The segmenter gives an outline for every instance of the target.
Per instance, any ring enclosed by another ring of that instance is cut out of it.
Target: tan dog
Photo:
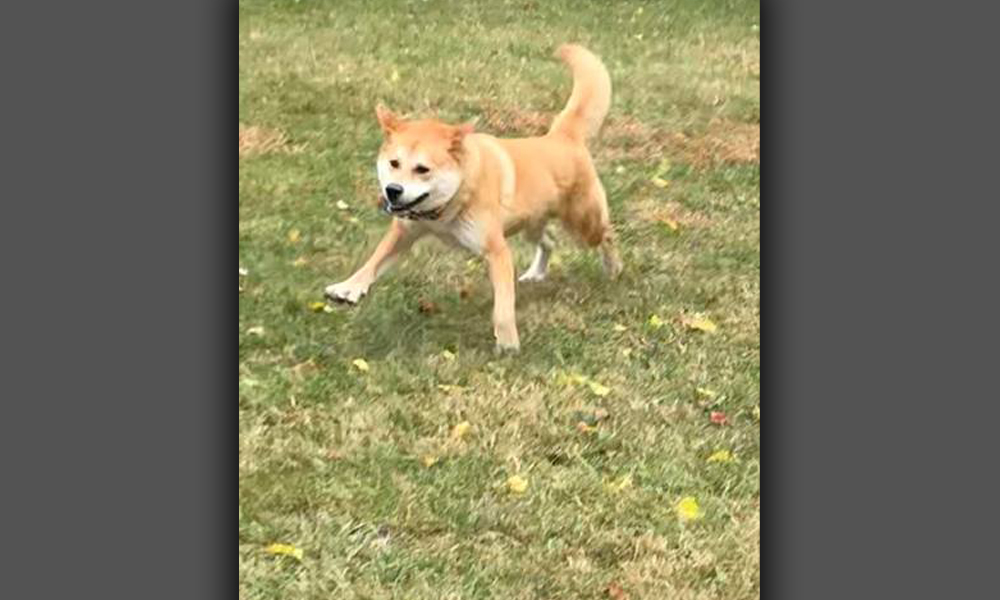
[[[546,222],[556,216],[566,229],[587,245],[601,250],[605,271],[614,278],[623,268],[615,250],[605,194],[585,142],[599,130],[611,104],[611,83],[606,69],[597,57],[579,45],[562,45],[556,54],[571,68],[575,82],[568,103],[544,136],[518,139],[501,139],[474,131],[471,125],[452,126],[434,119],[406,121],[380,105],[375,112],[386,137],[376,161],[384,211],[394,216],[390,228],[366,263],[348,279],[325,288],[328,299],[355,304],[402,253],[427,233],[487,258],[494,294],[493,326],[498,350],[519,350],[519,339],[515,318],[515,273],[507,237],[523,230],[538,247],[533,261],[519,281],[539,281],[544,279],[553,242],[546,232]]]

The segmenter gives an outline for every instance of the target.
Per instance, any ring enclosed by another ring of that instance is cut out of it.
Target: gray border
[[[0,67],[4,75],[0,103],[0,256],[4,274],[0,332],[4,366],[0,386],[0,462],[4,543],[0,545],[0,598],[219,598],[232,593],[231,571],[222,568],[231,554],[231,503],[232,446],[231,421],[223,407],[232,400],[231,356],[223,329],[231,328],[231,243],[224,231],[231,231],[231,170],[223,164],[222,130],[231,127],[231,80],[224,76],[233,63],[231,3],[192,0],[180,2],[9,3],[0,8]]]
[[[765,227],[767,261],[764,298],[768,360],[765,499],[763,544],[769,595],[782,598],[961,598],[995,596],[996,493],[992,492],[998,407],[994,374],[997,355],[993,339],[998,330],[997,265],[997,172],[996,6],[985,3],[853,3],[794,0],[775,5],[764,20],[768,125]]]

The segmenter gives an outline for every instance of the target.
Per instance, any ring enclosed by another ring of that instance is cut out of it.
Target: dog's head
[[[407,218],[436,218],[460,188],[462,181],[463,140],[473,129],[472,125],[453,126],[436,120],[405,120],[380,104],[375,111],[385,139],[378,156],[377,169],[384,210],[388,213]]]

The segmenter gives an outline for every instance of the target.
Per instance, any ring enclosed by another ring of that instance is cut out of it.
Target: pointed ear
[[[475,130],[475,126],[478,120],[479,119],[474,119],[474,120],[464,123],[455,127],[455,133],[457,138],[463,138],[467,135],[473,133]]]
[[[472,121],[453,127],[452,148],[453,151],[461,151],[465,137],[475,131],[475,121]]]
[[[398,129],[401,120],[398,115],[386,107],[380,102],[376,107],[376,115],[383,132],[387,135],[394,133]]]

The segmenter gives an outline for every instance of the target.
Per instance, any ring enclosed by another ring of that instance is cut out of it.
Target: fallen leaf
[[[682,520],[687,521],[696,520],[702,518],[703,513],[695,497],[688,496],[681,499],[676,506],[676,511],[678,515]]]
[[[342,200],[338,200],[336,203],[336,207],[340,210],[345,211],[343,210],[347,210],[350,208],[348,204]]]
[[[248,270],[244,268],[240,267],[239,270],[239,276],[243,277],[248,275]]]
[[[314,312],[323,312],[327,305],[325,302],[318,301],[309,303],[309,309]]]
[[[760,404],[756,405],[752,411],[752,415],[755,420],[755,421],[760,422]]]
[[[297,229],[293,229],[288,232],[288,241],[293,244],[297,243],[301,237],[301,232]]]
[[[710,415],[710,419],[712,423],[719,425],[723,425],[727,423],[727,418],[724,412],[718,411],[712,411]]]
[[[631,356],[633,350],[630,348],[623,348],[621,352],[623,356],[627,358]]]
[[[352,365],[360,371],[365,373],[369,372],[369,367],[368,362],[361,358],[358,358],[352,361]]]
[[[619,493],[631,487],[632,485],[632,478],[631,473],[620,478],[616,481],[609,482],[605,484],[605,487],[608,492],[615,493]]]
[[[605,397],[610,393],[611,389],[595,381],[589,380],[588,379],[587,383],[591,391],[596,395],[600,397]]]
[[[619,324],[614,324],[613,329],[614,331],[619,332],[624,332],[628,329],[625,325]]]
[[[442,391],[447,392],[451,392],[460,391],[463,389],[461,386],[449,384],[438,384],[437,387]]]
[[[446,360],[450,362],[454,361],[456,359],[456,355],[450,351],[446,349],[442,352],[442,357]]]
[[[610,582],[606,590],[607,596],[612,600],[630,600],[628,595],[616,582]]]
[[[675,219],[667,217],[663,217],[659,220],[671,230],[675,232],[679,230],[679,223]]]
[[[707,458],[707,462],[712,463],[720,462],[721,463],[728,463],[734,461],[734,456],[730,451],[726,450],[719,450],[714,453]]]
[[[263,336],[265,332],[265,328],[262,326],[255,326],[247,329],[246,331],[247,335],[259,336]]]
[[[681,322],[689,328],[709,333],[714,333],[717,329],[717,325],[705,316],[699,313],[691,315],[685,315],[681,317]]]
[[[359,224],[360,220],[356,217],[355,216],[351,216],[347,219],[349,223],[354,224]]]
[[[433,314],[438,312],[438,308],[435,303],[427,299],[420,299],[418,302],[418,309],[420,313],[425,314]]]
[[[655,329],[659,329],[665,325],[663,321],[658,315],[654,314],[649,318],[648,322],[651,327]]]
[[[597,428],[593,426],[589,425],[583,421],[579,421],[576,425],[577,430],[582,433],[589,434],[596,432]]]
[[[471,428],[471,424],[467,421],[463,421],[455,425],[452,430],[451,435],[452,439],[457,440],[461,440],[470,432]]]
[[[651,182],[657,187],[662,189],[667,187],[670,185],[670,181],[662,178],[663,177],[656,176],[651,179]]]
[[[430,468],[436,464],[440,461],[439,457],[431,455],[426,455],[421,459],[424,466]]]
[[[524,478],[518,475],[513,475],[507,481],[507,488],[513,493],[518,494],[522,494],[526,492],[528,487],[528,481]]]
[[[390,81],[393,82],[398,82],[400,78],[400,74],[399,74],[398,70],[394,69],[390,77]]]
[[[712,398],[716,396],[717,392],[708,388],[696,387],[696,392],[700,395],[708,398]]]
[[[295,558],[300,561],[302,560],[304,555],[303,550],[292,545],[288,544],[275,543],[266,547],[265,549],[269,554],[290,556]]]
[[[293,261],[292,264],[293,267],[300,267],[304,266],[308,263],[308,259],[304,256],[300,256]]]

